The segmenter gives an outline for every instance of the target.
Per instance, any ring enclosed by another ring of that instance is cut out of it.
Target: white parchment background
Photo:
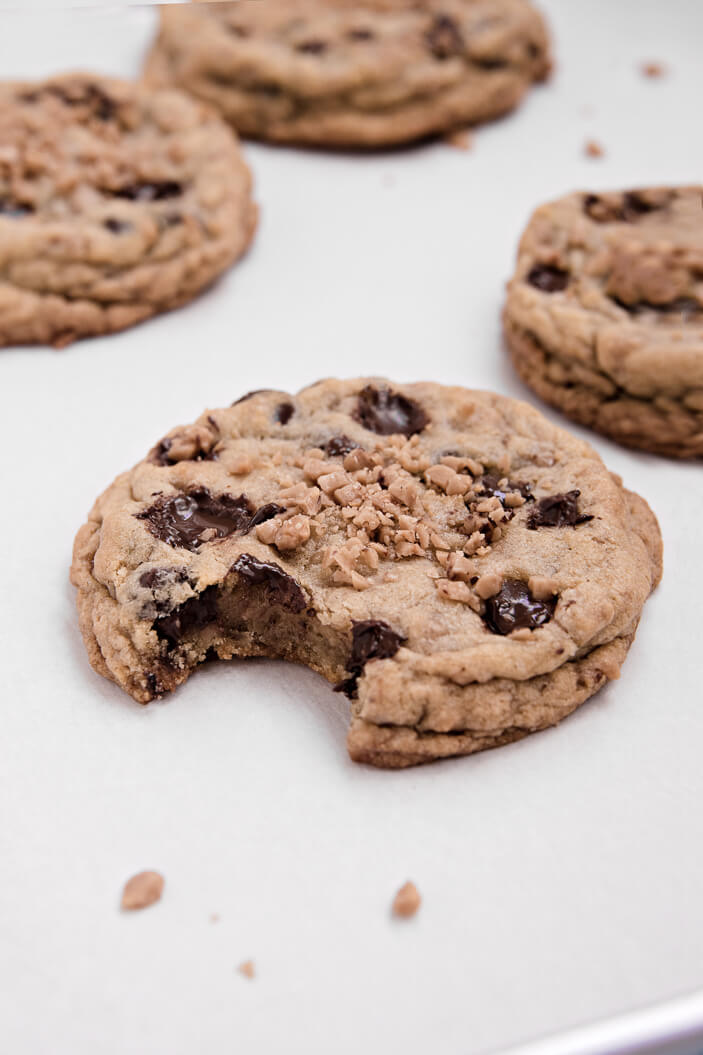
[[[529,397],[501,351],[498,316],[520,229],[537,202],[572,189],[700,180],[703,5],[694,1],[548,0],[558,59],[557,75],[513,116],[480,131],[469,153],[440,144],[364,157],[247,146],[263,211],[259,236],[249,257],[196,305],[119,335],[62,350],[0,350],[0,460],[2,468],[0,645],[0,1047],[10,1055],[152,1055],[393,1052],[474,1055],[699,987],[703,979],[701,803],[703,799],[701,660],[703,469],[627,452],[596,436],[592,440],[607,462],[650,501],[661,519],[666,545],[666,579],[647,609],[622,678],[559,728],[497,752],[395,775],[353,765],[345,753],[346,701],[310,672],[263,661],[209,666],[166,703],[142,709],[90,670],[78,632],[67,574],[73,537],[98,492],[171,427],[258,386],[295,389],[324,375],[381,372],[402,380],[429,378]],[[0,59],[3,76],[38,75],[75,66],[135,73],[153,27],[151,11],[1,16]],[[167,879],[162,903],[129,918],[117,911],[121,883],[142,868],[159,868]],[[426,899],[416,921],[394,924],[387,911],[396,887],[412,876]],[[636,67],[648,58],[671,65],[667,79],[646,81]],[[587,137],[601,141],[607,155],[591,162],[581,152]],[[234,970],[246,958],[254,958],[259,976],[249,983]]]

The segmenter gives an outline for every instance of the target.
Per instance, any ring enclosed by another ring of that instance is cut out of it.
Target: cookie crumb
[[[462,151],[469,151],[473,146],[473,136],[469,129],[458,129],[444,134],[443,139],[446,144]]]
[[[417,912],[421,904],[421,897],[414,883],[408,881],[399,889],[394,899],[392,909],[394,915],[403,918],[409,918],[414,916]]]
[[[237,969],[240,974],[250,980],[255,978],[255,966],[253,960],[247,960],[239,965]]]
[[[584,146],[584,152],[587,157],[595,159],[603,157],[605,153],[603,146],[597,140],[587,140]]]
[[[643,76],[654,79],[656,78],[660,78],[666,75],[667,69],[665,65],[656,61],[649,61],[641,64],[640,70]]]
[[[124,886],[121,903],[121,908],[128,911],[144,909],[159,901],[162,895],[165,879],[156,871],[145,871],[132,876]]]
[[[210,923],[215,923],[219,922],[221,916],[217,913],[212,913],[209,919]]]

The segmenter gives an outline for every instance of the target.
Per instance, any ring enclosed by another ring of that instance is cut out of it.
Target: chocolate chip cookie
[[[516,273],[510,285],[503,319],[508,346],[519,374],[541,397],[578,421],[626,445],[680,458],[703,457],[703,186],[641,189],[609,193],[576,193],[540,207],[532,217],[520,243]]]
[[[544,20],[526,0],[270,0],[263,3],[226,3],[173,5],[162,8],[160,33],[147,63],[146,77],[156,84],[177,84],[217,107],[242,135],[281,142],[335,146],[378,147],[406,142],[500,116],[517,104],[532,82],[544,79],[550,68],[549,45]]]
[[[206,658],[265,655],[302,662],[321,674],[352,699],[348,748],[353,759],[387,767],[400,767],[506,743],[557,722],[619,673],[645,602],[661,573],[661,539],[656,519],[642,498],[625,490],[589,446],[552,425],[529,406],[495,395],[426,383],[394,386],[381,379],[319,382],[294,396],[269,390],[247,394],[228,408],[205,412],[194,424],[174,429],[99,498],[76,540],[71,578],[78,590],[80,624],[92,666],[143,704],[174,689]]]
[[[0,83],[0,345],[46,343],[61,347],[80,337],[114,332],[189,301],[244,253],[256,226],[256,208],[251,200],[250,175],[231,130],[202,104],[174,90],[151,90],[119,80],[76,74],[37,83]]]

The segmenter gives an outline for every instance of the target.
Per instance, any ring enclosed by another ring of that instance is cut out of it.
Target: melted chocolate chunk
[[[378,389],[368,384],[359,394],[356,408],[351,417],[367,429],[381,435],[403,434],[408,437],[423,430],[429,422],[429,418],[421,406],[416,402],[387,388]]]
[[[181,184],[175,181],[164,180],[161,181],[132,183],[111,192],[114,197],[140,202],[151,202],[165,200],[179,196],[183,189]]]
[[[0,215],[12,218],[19,218],[30,214],[34,212],[33,207],[28,204],[20,203],[8,198],[4,198],[0,197]]]
[[[335,691],[345,692],[352,699],[356,694],[358,681],[367,662],[374,659],[392,658],[407,639],[392,629],[388,623],[378,620],[354,621],[352,629],[352,648],[346,667],[351,676],[335,686]]]
[[[313,39],[301,43],[296,46],[296,50],[301,53],[315,55],[323,54],[327,49],[327,43],[321,40]]]
[[[204,627],[217,621],[217,610],[218,588],[215,584],[208,587],[195,597],[191,598],[170,613],[155,620],[153,624],[159,639],[167,641],[169,649],[175,648],[184,638],[188,634]]]
[[[434,57],[442,61],[454,56],[461,54],[464,48],[464,42],[457,22],[448,15],[439,14],[435,17],[431,26],[426,34],[427,45]]]
[[[244,532],[246,534],[259,524],[266,522],[279,514],[285,512],[285,508],[273,503],[269,503],[260,507],[252,516]]]
[[[137,514],[137,518],[145,521],[149,531],[157,538],[172,546],[195,551],[203,542],[225,537],[245,529],[254,511],[245,494],[236,497],[225,494],[214,496],[205,488],[160,499],[144,512]],[[205,541],[200,537],[206,532],[212,532]]]
[[[274,417],[277,422],[285,426],[291,419],[295,411],[294,405],[289,402],[282,402],[275,410]]]
[[[347,39],[358,42],[368,41],[374,38],[374,34],[372,30],[365,28],[355,28],[350,30],[347,34]]]
[[[593,516],[580,513],[578,507],[579,490],[573,490],[566,493],[557,494],[540,499],[528,518],[527,527],[531,530],[535,530],[540,527],[552,527],[573,526],[593,520]]]
[[[133,229],[132,224],[126,221],[116,218],[108,218],[103,221],[103,226],[112,233],[117,234],[125,233]]]
[[[266,562],[249,554],[244,553],[240,555],[233,565],[231,570],[237,572],[247,584],[254,586],[262,585],[266,588],[270,603],[279,605],[294,613],[300,613],[306,608],[307,604],[305,596],[299,584],[292,577],[276,564]]]
[[[527,276],[527,282],[542,292],[551,293],[562,291],[568,287],[570,277],[568,272],[558,267],[547,265],[535,265],[530,271]]]
[[[497,497],[503,506],[505,506],[505,498],[508,493],[515,492],[519,493],[527,501],[534,501],[530,484],[517,481],[508,480],[505,490],[500,490],[499,485],[503,477],[499,477],[497,474],[489,473],[481,477],[478,482],[481,487],[482,493],[490,497]]]
[[[549,622],[555,610],[557,598],[547,601],[539,601],[532,597],[526,584],[520,580],[508,579],[503,582],[500,592],[486,601],[484,620],[489,629],[495,634],[506,635],[514,630],[526,628],[532,630]]]
[[[359,448],[359,445],[344,434],[339,435],[331,438],[326,444],[324,449],[326,454],[331,457],[344,456],[354,450]]]

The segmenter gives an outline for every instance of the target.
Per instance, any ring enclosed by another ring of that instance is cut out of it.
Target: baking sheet
[[[337,155],[247,145],[263,213],[259,236],[248,258],[194,305],[119,335],[61,350],[0,350],[1,541],[3,561],[0,770],[0,1027],[3,1050],[18,1055],[170,1055],[295,1052],[318,1055],[390,1051],[476,1055],[506,1048],[571,1029],[698,989],[703,981],[701,806],[703,714],[700,685],[701,469],[629,452],[590,436],[610,467],[650,501],[660,518],[666,543],[666,578],[648,607],[622,677],[558,728],[496,752],[400,773],[379,772],[349,763],[344,747],[348,703],[309,671],[256,660],[208,666],[167,702],[142,709],[89,669],[78,630],[67,575],[72,539],[97,493],[171,427],[258,386],[296,389],[322,376],[380,373],[402,380],[429,378],[532,398],[512,372],[500,344],[498,316],[520,229],[537,202],[571,189],[700,180],[703,6],[694,1],[544,0],[556,38],[558,73],[513,116],[478,131],[471,152],[439,144],[369,156]],[[153,11],[2,16],[0,48],[3,76],[33,76],[75,66],[133,74],[153,29]],[[117,910],[123,880],[144,867],[163,871],[167,889],[160,905],[127,918]],[[410,877],[425,899],[417,919],[401,924],[389,918],[391,896]],[[670,66],[667,78],[647,81],[637,67],[650,58]],[[666,1020],[666,1033],[697,1026],[689,1012]],[[596,162],[582,155],[586,138],[601,141],[606,155]],[[246,981],[235,967],[253,957],[257,979]]]

